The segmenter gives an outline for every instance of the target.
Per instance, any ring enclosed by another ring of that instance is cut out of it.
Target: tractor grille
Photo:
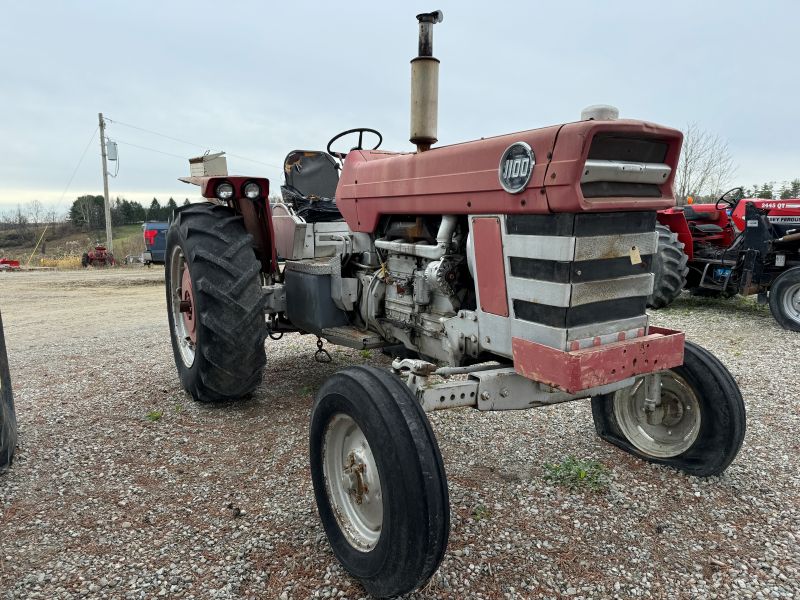
[[[623,197],[658,197],[662,195],[661,185],[669,179],[671,168],[665,162],[669,148],[669,143],[662,140],[646,138],[634,138],[617,134],[598,134],[593,140],[590,147],[581,182],[581,190],[584,198]]]
[[[538,215],[509,215],[499,218],[504,224],[501,235],[508,305],[506,312],[493,310],[479,297],[479,305],[483,321],[492,322],[492,313],[506,319],[510,337],[521,337],[564,350],[571,350],[596,344],[617,341],[620,335],[634,336],[643,334],[647,324],[646,302],[653,285],[652,260],[657,248],[656,212],[629,212]],[[480,259],[477,269],[479,295],[491,289],[481,285]],[[476,246],[476,256],[482,249]],[[495,320],[497,327],[504,325]]]

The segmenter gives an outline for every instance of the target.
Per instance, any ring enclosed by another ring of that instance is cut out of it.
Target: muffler
[[[439,60],[432,56],[433,32],[433,25],[443,21],[443,12],[438,10],[433,12],[420,14],[416,17],[419,23],[419,37],[418,56],[411,61],[411,100],[410,141],[417,146],[417,151],[421,152],[429,150],[432,144],[437,143]]]

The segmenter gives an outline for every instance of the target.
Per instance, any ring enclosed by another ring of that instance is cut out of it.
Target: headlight
[[[261,188],[256,182],[250,182],[244,185],[243,191],[245,196],[249,199],[255,199],[261,196]]]
[[[234,190],[233,185],[227,182],[224,182],[217,185],[216,189],[215,194],[218,199],[225,200],[232,198],[234,194]]]

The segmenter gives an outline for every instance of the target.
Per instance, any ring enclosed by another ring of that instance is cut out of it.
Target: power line
[[[120,125],[141,131],[188,145],[200,148],[207,148],[204,145],[191,142],[170,136],[148,129],[126,123],[108,118],[106,118],[107,121],[114,124]]]
[[[75,176],[77,173],[94,138],[100,126],[96,126],[80,157],[78,162],[72,173],[70,178],[67,184],[62,193],[58,203],[59,209],[64,201],[63,200],[73,181]]]
[[[149,129],[116,120],[105,118],[108,122],[127,127],[154,135],[180,143],[198,148],[208,149],[211,146],[202,144],[198,144],[168,135]],[[261,161],[232,153],[226,153],[228,156],[274,168],[282,170],[283,167]]]
[[[181,159],[182,160],[188,160],[188,157],[174,154],[166,152],[156,149],[132,143],[115,137],[114,140],[118,143],[149,151],[172,157]]]

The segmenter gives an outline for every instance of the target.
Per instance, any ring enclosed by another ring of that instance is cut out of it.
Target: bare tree
[[[38,226],[40,222],[40,218],[44,215],[44,208],[42,204],[38,199],[34,199],[27,203],[27,213],[34,226]]]
[[[695,123],[690,123],[684,133],[684,140],[675,180],[675,195],[679,204],[685,204],[687,196],[719,196],[725,191],[736,169],[726,141],[716,134],[703,130]]]

